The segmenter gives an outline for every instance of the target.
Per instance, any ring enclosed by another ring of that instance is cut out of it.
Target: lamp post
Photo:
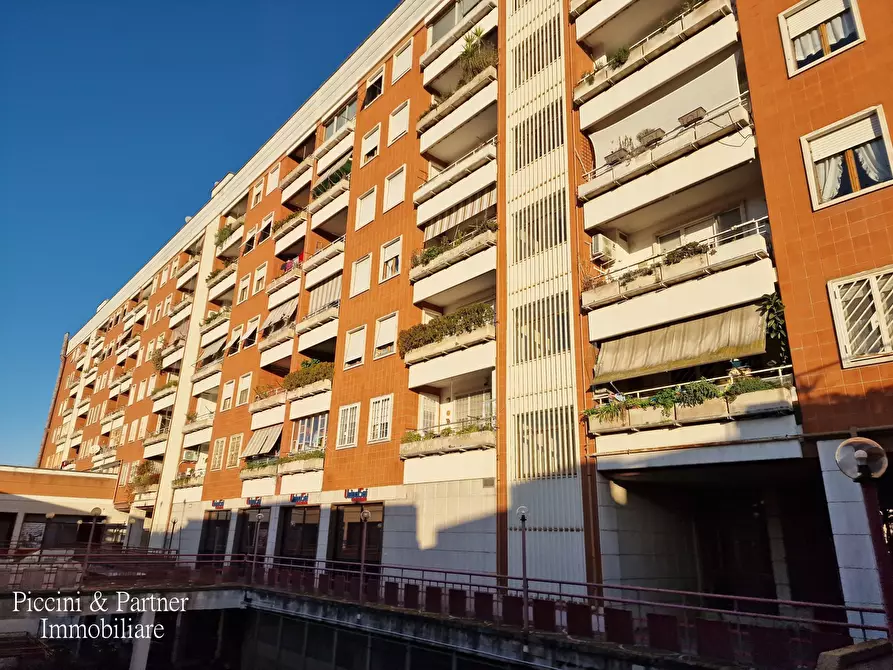
[[[361,603],[364,602],[364,589],[365,571],[366,551],[367,529],[367,524],[372,514],[365,507],[360,513],[360,519],[362,524],[361,529],[360,565],[359,599]]]
[[[527,634],[529,627],[529,589],[527,573],[527,550],[526,539],[528,512],[527,506],[520,506],[516,512],[521,525],[521,553],[522,573],[523,629],[524,634]]]
[[[260,531],[261,523],[264,517],[263,512],[258,512],[256,516],[256,523],[253,554],[252,567],[251,583],[253,583],[257,560]]]
[[[889,640],[893,640],[893,570],[890,553],[887,548],[881,519],[877,480],[886,472],[888,459],[884,448],[875,441],[862,437],[852,437],[840,444],[835,454],[835,459],[841,471],[860,485],[879,577],[882,602],[886,620]]]

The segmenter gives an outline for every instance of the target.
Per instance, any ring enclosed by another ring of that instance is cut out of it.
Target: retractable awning
[[[593,385],[712,363],[766,353],[766,326],[764,317],[759,314],[757,306],[750,305],[725,312],[640,333],[602,343],[594,370]]]
[[[226,342],[226,338],[224,337],[215,341],[210,344],[200,353],[199,358],[200,360],[211,356],[219,352],[224,346]]]
[[[242,458],[266,454],[272,450],[280,436],[283,426],[281,423],[280,424],[260,429],[254,432],[249,442],[246,446],[241,455]]]
[[[286,320],[293,316],[296,310],[298,302],[298,298],[296,297],[289,301],[273,309],[264,322],[261,329],[264,330],[276,323]]]
[[[494,186],[463,201],[434,218],[425,227],[424,236],[425,242],[457,226],[467,220],[491,207],[496,205],[496,187]]]

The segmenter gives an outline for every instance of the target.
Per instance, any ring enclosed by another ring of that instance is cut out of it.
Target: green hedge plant
[[[425,324],[418,324],[399,333],[397,345],[401,359],[408,352],[459,334],[473,331],[486,325],[494,323],[495,313],[493,307],[486,303],[474,303],[459,309],[451,314],[438,317]]]
[[[288,392],[324,379],[333,379],[334,373],[334,363],[330,362],[317,362],[306,367],[303,366],[299,369],[288,374],[283,378],[282,387]]]

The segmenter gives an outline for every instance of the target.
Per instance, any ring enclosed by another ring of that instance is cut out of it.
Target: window
[[[376,322],[376,326],[373,355],[373,359],[381,358],[395,352],[395,345],[397,334],[397,312],[380,318]]]
[[[439,395],[421,393],[419,396],[419,429],[422,431],[428,431],[439,425],[440,399]]]
[[[170,267],[166,266],[162,269],[160,281],[160,285],[164,285],[168,280],[169,274],[169,268]]]
[[[128,442],[133,442],[136,438],[137,431],[139,424],[139,420],[133,420],[130,425],[129,429],[128,438]]]
[[[154,312],[153,320],[153,324],[158,322],[161,317],[162,309],[162,304],[158,304],[155,309]]]
[[[176,276],[177,271],[178,273],[180,259],[177,255],[174,259],[171,264],[171,268],[170,273],[172,277]]]
[[[864,35],[857,5],[854,0],[805,0],[779,15],[779,20],[788,73],[792,76],[824,60],[849,47],[864,41]]]
[[[372,262],[371,253],[354,262],[352,266],[350,290],[350,298],[368,290],[370,286]]]
[[[388,145],[392,144],[398,139],[403,136],[408,132],[409,120],[409,102],[408,100],[392,111],[389,118],[388,135]]]
[[[254,277],[253,294],[257,294],[265,288],[265,283],[267,267],[267,263],[264,263],[255,270]]]
[[[365,325],[347,333],[347,337],[345,351],[344,366],[345,370],[362,364],[365,350],[366,329]]]
[[[279,181],[280,170],[280,166],[278,163],[268,174],[266,184],[266,194],[268,194],[278,187]]]
[[[687,225],[680,229],[661,235],[657,238],[662,254],[689,243],[703,242],[709,239],[716,238],[716,244],[722,244],[735,239],[734,228],[742,223],[742,211],[740,207],[723,213],[717,216],[710,217]]]
[[[253,192],[251,202],[251,208],[254,208],[261,201],[263,194],[263,179],[253,187]]]
[[[238,393],[236,401],[236,406],[240,406],[246,404],[250,401],[250,397],[252,373],[248,373],[243,375],[239,378]]]
[[[224,452],[226,447],[226,438],[219,438],[214,441],[212,457],[210,468],[212,470],[220,470],[223,463]]]
[[[229,448],[227,453],[226,468],[236,467],[238,464],[241,451],[243,437],[240,433],[239,435],[230,436],[229,444]]]
[[[246,326],[246,329],[241,338],[242,348],[243,350],[256,344],[257,338],[257,330],[259,325],[260,317],[258,316],[249,320]]]
[[[355,447],[357,443],[357,429],[360,404],[356,403],[354,404],[340,407],[339,414],[337,448]]]
[[[371,399],[370,404],[370,411],[368,433],[368,442],[386,441],[390,439],[391,435],[391,425],[392,405],[393,395],[389,395]]]
[[[324,412],[300,418],[296,423],[292,447],[292,451],[307,451],[325,448],[327,432],[328,412]]]
[[[139,428],[137,436],[137,440],[141,440],[145,438],[147,430],[148,416],[143,416],[140,420]]]
[[[244,246],[242,251],[242,255],[245,255],[254,249],[255,245],[255,241],[256,227],[249,230],[245,240]]]
[[[169,315],[171,307],[173,295],[169,295],[164,302],[162,314],[165,316]]]
[[[142,401],[145,397],[146,393],[147,379],[140,382],[138,388],[137,401]]]
[[[477,421],[488,418],[492,416],[492,397],[489,388],[484,390],[463,394],[456,395],[454,399],[454,422],[458,423],[472,421]]]
[[[270,238],[272,232],[272,228],[274,216],[272,212],[265,216],[261,223],[256,244],[259,244]]]
[[[342,128],[355,118],[356,112],[356,99],[349,102],[338,111],[326,124],[324,128],[324,141],[329,139],[337,133]]]
[[[361,149],[361,166],[366,164],[378,155],[379,148],[381,124],[378,124],[363,137]]]
[[[893,184],[890,161],[893,150],[882,107],[877,107],[859,113],[801,138],[801,145],[807,169],[807,178],[814,210],[855,196]]]
[[[358,202],[355,229],[359,229],[373,221],[375,214],[375,205],[377,186],[373,188],[359,197]]]
[[[400,272],[400,259],[402,244],[402,237],[382,245],[381,253],[380,283],[397,276]]]
[[[231,408],[234,393],[235,381],[231,380],[225,383],[221,397],[221,403],[220,407],[221,411],[225,411]]]
[[[412,68],[412,39],[409,42],[398,50],[393,57],[392,66],[392,84],[402,77],[402,76]]]
[[[120,467],[119,478],[119,486],[124,486],[129,483],[130,469],[130,463],[125,463]]]
[[[881,271],[874,271],[843,279],[834,280],[829,283],[834,321],[844,367],[876,363],[893,359],[893,267],[888,267]]]
[[[383,212],[387,211],[404,201],[405,197],[406,181],[406,170],[405,164],[385,179],[383,203]]]
[[[515,338],[514,357],[515,363],[522,363],[547,357],[570,349],[571,325],[569,313],[569,297],[567,292],[561,293],[530,302],[513,309]]]
[[[154,392],[157,382],[157,378],[156,374],[152,374],[148,380],[147,393],[150,394]]]
[[[251,277],[249,273],[248,275],[243,276],[240,280],[238,293],[237,300],[237,304],[241,303],[248,299],[249,295]]]
[[[243,330],[243,326],[238,324],[232,331],[228,344],[227,355],[230,356],[237,354],[239,352],[240,340]]]
[[[458,0],[453,4],[430,25],[430,40],[429,44],[432,45],[436,43],[453,29],[457,23],[461,22],[465,15],[477,4],[478,0]]]
[[[380,97],[383,91],[384,73],[384,69],[382,68],[367,81],[363,108],[366,108],[375,100]]]

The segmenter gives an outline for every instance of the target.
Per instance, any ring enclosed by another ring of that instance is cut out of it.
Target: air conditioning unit
[[[591,260],[603,263],[612,263],[617,257],[617,253],[619,248],[618,244],[604,235],[599,233],[594,235],[591,242]]]
[[[184,450],[182,460],[184,462],[197,462],[198,458],[198,452],[195,450]]]

